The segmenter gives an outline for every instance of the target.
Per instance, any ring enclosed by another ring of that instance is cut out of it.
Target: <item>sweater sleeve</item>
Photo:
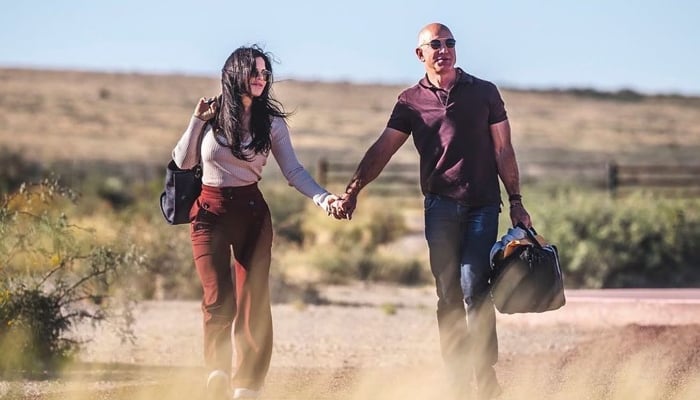
[[[323,199],[328,192],[318,184],[300,163],[297,158],[293,149],[288,128],[283,119],[275,118],[271,127],[272,143],[272,152],[284,176],[291,186],[295,187],[299,192],[312,199],[317,204]]]
[[[187,128],[180,138],[172,152],[172,159],[179,168],[184,169],[191,169],[199,163],[200,155],[199,145],[201,141],[201,137],[206,123],[207,122],[193,116],[191,119]]]

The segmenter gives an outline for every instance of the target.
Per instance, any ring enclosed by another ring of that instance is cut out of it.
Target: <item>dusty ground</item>
[[[560,310],[541,314],[498,315],[501,360],[496,368],[506,390],[501,399],[700,399],[700,303],[673,299],[669,301],[647,300],[598,300],[589,298],[586,293],[571,291],[568,304]],[[446,399],[434,312],[435,297],[432,288],[404,288],[381,286],[326,287],[320,294],[331,303],[327,305],[280,304],[274,306],[275,344],[271,368],[263,399],[379,399]],[[80,331],[85,337],[94,336],[81,355],[82,362],[63,376],[44,380],[0,382],[0,399],[201,399],[204,375],[200,357],[201,330],[199,305],[195,302],[148,302],[140,305],[136,315],[135,328],[138,339],[135,343],[121,343],[113,327],[106,325],[96,329],[84,327]]]

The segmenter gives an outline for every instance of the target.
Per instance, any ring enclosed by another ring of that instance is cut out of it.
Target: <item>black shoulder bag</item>
[[[202,133],[197,147],[199,161],[197,165],[191,169],[180,169],[171,159],[166,168],[165,183],[164,190],[160,197],[160,207],[163,215],[167,222],[172,225],[184,224],[190,222],[189,213],[194,203],[199,196],[201,192],[202,181],[201,150],[200,151]],[[206,130],[206,123],[203,130]]]
[[[194,203],[200,194],[202,182],[201,180],[202,172],[201,164],[191,169],[182,169],[178,168],[174,161],[171,159],[166,168],[165,187],[160,197],[160,206],[164,217],[169,224],[173,225],[190,223],[189,213]]]

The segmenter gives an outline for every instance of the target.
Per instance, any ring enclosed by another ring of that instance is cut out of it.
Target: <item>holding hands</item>
[[[334,203],[338,200],[338,196],[328,192],[316,195],[315,195],[313,199],[314,203],[320,207],[329,215],[331,215]]]
[[[336,200],[331,206],[331,214],[337,219],[346,219],[351,220],[352,216],[357,204],[357,198],[356,194],[344,193],[341,197]]]
[[[340,197],[334,194],[326,192],[328,193],[316,195],[313,199],[314,203],[320,207],[329,215],[339,220],[342,219],[346,219],[350,220],[356,205],[356,195],[353,195],[345,193]]]

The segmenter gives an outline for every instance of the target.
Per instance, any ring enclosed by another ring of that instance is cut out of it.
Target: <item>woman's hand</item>
[[[328,215],[332,215],[332,206],[334,202],[338,200],[338,196],[337,196],[333,194],[328,194],[324,199],[321,205],[325,212],[326,211]]]
[[[314,203],[320,207],[330,215],[331,215],[332,211],[332,205],[338,198],[337,196],[329,192],[325,192],[325,193],[314,195],[313,199]]]
[[[357,201],[357,192],[351,193],[345,193],[334,202],[331,206],[333,216],[337,219],[345,219],[352,220],[352,215],[356,207]]]
[[[215,116],[217,112],[218,104],[215,97],[208,100],[202,96],[199,101],[195,108],[194,113],[194,117],[204,121],[207,121],[211,119]]]

